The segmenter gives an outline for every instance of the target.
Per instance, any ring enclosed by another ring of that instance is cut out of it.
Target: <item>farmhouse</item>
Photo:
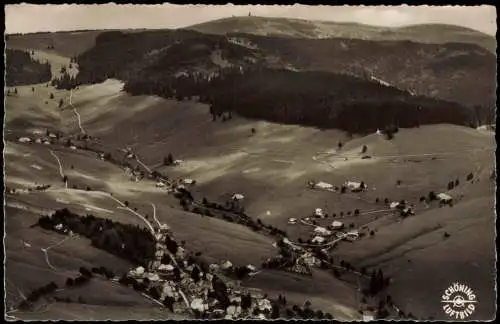
[[[264,298],[265,299],[262,299],[258,300],[257,305],[258,303],[258,309],[262,311],[270,311],[272,310],[272,306],[269,300]]]
[[[324,242],[325,240],[325,238],[321,236],[316,236],[312,239],[312,243],[316,243],[320,244]]]
[[[322,227],[319,226],[314,229],[314,232],[320,235],[327,236],[333,234],[330,231],[323,227]]]
[[[346,233],[346,234],[350,236],[359,236],[359,234],[357,230],[353,230]]]
[[[375,319],[373,315],[369,314],[363,314],[363,321],[373,321]]]
[[[346,187],[353,192],[356,192],[361,191],[367,188],[367,185],[363,182],[346,181],[345,184]]]
[[[34,141],[38,144],[41,144],[42,143],[42,139],[40,138],[38,138]]]
[[[250,264],[249,264],[245,267],[247,267],[247,269],[253,272],[257,271],[256,270],[256,267]]]
[[[30,143],[33,141],[28,137],[21,137],[20,139],[19,137],[19,142],[24,143]]]
[[[70,149],[75,150],[77,149],[77,147],[73,145],[72,146],[71,144]]]
[[[221,264],[221,268],[224,270],[225,270],[229,269],[233,267],[232,263],[229,261],[227,260]]]
[[[400,204],[399,202],[391,202],[390,207],[392,209],[393,209],[397,208]]]
[[[324,217],[324,211],[320,208],[316,208],[314,212],[314,216],[320,217]]]
[[[343,223],[338,221],[333,221],[331,225],[332,227],[336,229],[337,228],[341,228],[343,227]]]
[[[155,273],[147,273],[147,278],[151,281],[156,282],[154,281],[158,281],[160,280],[159,276]]]
[[[233,195],[231,199],[234,200],[240,200],[244,199],[244,196],[241,194],[237,193]]]
[[[49,135],[49,138],[57,138],[57,135],[54,133],[49,133],[48,137]]]
[[[208,305],[204,303],[203,299],[199,298],[195,298],[191,303],[191,308],[200,312],[204,312],[204,311],[208,310]]]
[[[164,183],[160,181],[156,183],[156,187],[160,188],[165,187],[165,183]]]
[[[453,198],[450,196],[444,193],[439,193],[437,196],[438,200],[439,198],[440,203],[444,204],[448,204],[452,202]]]
[[[325,182],[319,181],[321,182],[319,182],[315,184],[314,185],[315,188],[326,190],[333,190],[333,185],[330,184]]]
[[[190,185],[195,183],[196,182],[192,179],[186,178],[187,179],[183,179],[182,182],[186,185]]]

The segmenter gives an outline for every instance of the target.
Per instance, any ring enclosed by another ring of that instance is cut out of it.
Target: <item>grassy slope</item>
[[[368,203],[364,205],[355,200],[326,193],[307,191],[304,186],[307,179],[319,179],[336,184],[348,179],[362,179],[378,189],[366,194],[371,201],[376,197],[415,199],[431,190],[443,190],[449,180],[459,177],[462,183],[467,173],[476,169],[484,171],[480,185],[486,181],[493,160],[491,155],[471,154],[471,148],[494,146],[493,136],[470,129],[446,125],[438,125],[409,130],[401,130],[393,141],[387,141],[375,135],[352,140],[346,144],[343,151],[352,152],[348,156],[357,155],[363,144],[368,145],[370,155],[387,155],[470,150],[457,156],[444,156],[436,160],[427,159],[419,163],[404,162],[401,158],[392,163],[375,159],[364,161],[371,165],[347,164],[341,160],[330,158],[335,164],[335,169],[311,160],[314,154],[334,149],[338,140],[345,140],[345,136],[335,131],[324,131],[294,126],[284,126],[235,118],[226,124],[210,122],[206,107],[145,97],[132,97],[120,92],[121,84],[115,81],[108,81],[104,84],[83,87],[75,92],[73,100],[82,117],[82,123],[88,132],[116,145],[137,147],[147,164],[154,165],[169,152],[186,160],[186,165],[167,172],[171,175],[186,175],[199,181],[197,195],[215,199],[224,193],[241,192],[245,194],[247,211],[251,214],[293,232],[285,224],[287,218],[307,214],[315,207],[327,205],[329,211],[368,210],[381,208]],[[103,173],[107,173],[106,186],[131,201],[134,195],[143,202],[138,208],[146,214],[150,208],[149,201],[155,202],[162,218],[171,223],[178,236],[193,245],[194,250],[210,247],[203,253],[216,258],[234,258],[242,262],[258,262],[257,258],[271,249],[269,242],[251,232],[247,235],[241,227],[169,209],[170,201],[155,193],[151,185],[131,185],[118,170],[102,169],[99,162],[78,152],[60,152],[66,169],[69,163],[74,164],[76,172],[85,170],[85,175],[104,180]],[[482,251],[493,248],[486,235],[482,241],[459,229],[474,222],[467,215],[456,217],[462,206],[467,210],[484,210],[482,223],[473,224],[470,230],[492,231],[487,225],[492,189],[473,190],[470,186],[464,193],[466,198],[447,212],[458,220],[447,229],[453,236],[444,243],[427,247],[420,252],[421,267],[425,269],[436,261],[443,251],[456,251],[456,242],[462,241]],[[392,239],[406,241],[418,234],[422,227],[433,227],[438,210],[421,213],[409,223],[425,220],[417,227],[400,224],[381,226],[378,233],[380,245],[373,246],[369,241],[361,242],[339,249],[339,255],[363,258],[369,255],[367,262],[377,263],[398,255],[398,250],[386,250]],[[383,264],[390,270],[399,267],[397,281],[392,287],[394,297],[402,298],[415,315],[429,316],[426,310],[436,308],[423,300],[428,272],[409,266],[403,257],[395,257],[392,261]],[[268,287],[279,292],[299,292],[314,283],[305,279],[290,282],[285,274],[279,281],[269,272],[254,284]],[[7,179],[26,177],[26,171],[32,163],[24,151],[15,158],[7,154]],[[331,280],[324,291],[317,287],[317,298],[333,298],[345,305],[351,303],[352,299],[347,292],[339,289],[338,282]],[[246,246],[246,240],[254,241],[253,253],[244,254],[227,245],[226,233],[239,233],[232,242]],[[101,208],[113,210],[113,215],[127,221],[135,221],[107,201],[100,198],[91,200]],[[488,277],[485,265],[471,284],[487,296]],[[78,127],[70,110],[61,112],[66,130],[77,133]],[[48,166],[56,160],[33,145],[31,156],[44,160],[35,163]],[[415,301],[405,300],[409,296],[404,290],[410,278],[422,284],[415,285]],[[454,258],[433,271],[441,276],[449,276],[448,267],[458,260]],[[45,208],[55,208],[53,200],[39,199],[32,195],[21,198],[49,205]],[[41,177],[58,182],[57,168],[53,163],[50,171]],[[76,195],[67,194],[69,200],[94,195],[80,192]],[[478,254],[478,264],[488,264],[489,255],[482,257]],[[490,304],[486,302],[483,311],[477,313],[489,316]],[[47,111],[37,108],[35,117],[45,116]],[[14,111],[9,98],[7,104],[7,116]],[[394,185],[397,178],[404,182],[399,190]],[[412,243],[403,243],[402,248],[412,249]],[[296,229],[294,235],[304,235],[304,230]],[[331,291],[340,291],[342,296],[331,296]],[[251,127],[257,128],[257,134],[251,136]],[[402,275],[413,268],[412,276]],[[52,195],[62,196],[61,191],[54,191]],[[21,145],[12,144],[19,152]],[[271,216],[264,215],[267,210],[272,211]],[[437,234],[433,239],[441,238],[443,234]],[[289,164],[278,160],[294,161]],[[362,217],[357,222],[365,222]]]
[[[123,273],[129,269],[130,264],[107,253],[91,247],[88,240],[81,238],[76,238],[66,241],[59,246],[52,248],[48,253],[50,262],[56,270],[49,268],[40,249],[49,247],[65,238],[64,236],[29,227],[37,221],[39,215],[29,211],[6,207],[6,217],[5,222],[7,235],[5,241],[5,250],[7,255],[5,277],[6,277],[7,305],[15,305],[21,301],[18,289],[26,296],[33,290],[52,281],[56,283],[60,288],[64,288],[65,281],[69,277],[77,277],[79,267],[83,266],[88,268],[103,265],[116,273]],[[57,308],[57,304],[48,305],[48,308],[33,312],[16,312],[11,314],[21,319],[38,319],[42,318],[63,319],[91,318],[98,319],[106,319],[110,316],[127,319],[127,309],[132,305],[137,306],[137,313],[146,316],[156,311],[153,305],[137,293],[96,277],[91,282],[88,287],[61,290],[54,295],[60,297],[70,297],[74,304],[65,304]],[[100,296],[99,304],[103,306],[109,304],[113,306],[109,311],[112,315],[102,312],[90,312],[95,296]],[[29,243],[29,247],[24,245],[23,241]],[[7,197],[7,203],[12,201]]]
[[[91,106],[83,103],[91,96],[91,90],[84,87],[74,97],[84,115],[87,109],[105,109],[119,119],[121,107],[128,106],[127,111],[138,109],[130,119],[119,121],[116,130],[99,131],[106,123],[98,114],[93,116],[99,123],[89,120],[88,127],[107,140],[121,145],[143,143],[139,152],[149,166],[158,163],[168,151],[185,160],[185,166],[164,169],[169,175],[187,176],[200,181],[195,192],[199,197],[206,196],[212,200],[221,199],[228,194],[239,191],[245,195],[245,207],[250,214],[287,230],[292,238],[307,235],[304,229],[285,225],[287,218],[307,215],[316,207],[326,207],[329,212],[351,211],[358,207],[362,212],[386,208],[382,206],[339,196],[331,193],[310,191],[305,188],[305,182],[310,179],[320,179],[337,185],[348,179],[365,180],[372,189],[363,198],[374,202],[376,197],[388,197],[392,200],[407,199],[417,204],[417,216],[402,223],[396,222],[387,217],[371,226],[380,238],[363,241],[357,244],[341,246],[336,255],[358,263],[362,260],[368,265],[375,265],[381,262],[388,272],[395,275],[394,297],[398,296],[417,316],[428,316],[427,310],[440,317],[438,306],[424,300],[428,290],[420,290],[428,275],[424,268],[432,266],[437,278],[450,278],[451,265],[460,260],[440,257],[443,253],[449,255],[458,248],[467,249],[482,266],[456,270],[457,279],[466,280],[464,273],[475,273],[469,280],[487,300],[489,295],[492,242],[492,205],[493,188],[488,187],[478,190],[465,184],[465,176],[472,171],[481,171],[481,183],[487,184],[493,161],[492,152],[473,152],[475,148],[495,147],[493,135],[467,128],[447,125],[436,125],[400,131],[392,142],[374,134],[349,141],[342,150],[348,162],[333,156],[326,159],[334,168],[312,161],[313,154],[334,149],[338,140],[347,140],[338,132],[247,121],[237,118],[224,124],[210,122],[203,107],[144,97],[129,97],[125,94],[112,93],[102,97]],[[464,194],[464,198],[452,209],[433,209],[427,212],[417,199],[431,190],[438,192],[445,191],[447,182],[457,178],[463,183],[451,193],[454,197]],[[363,145],[367,145],[373,159],[354,163]],[[374,216],[366,215],[344,221],[360,225],[373,220]],[[411,278],[421,283],[413,286],[416,294],[409,296],[403,288]],[[444,226],[429,236],[420,233],[434,226],[437,222]],[[477,317],[490,317],[492,307],[486,304]],[[381,157],[435,153],[431,156],[386,158]],[[478,240],[468,231],[483,231],[489,233]],[[416,260],[410,265],[400,253],[408,253]],[[481,217],[475,222],[466,211],[476,211]],[[444,230],[453,235],[449,240],[441,242]],[[475,249],[482,249],[485,254],[473,254]],[[437,292],[442,287],[429,283]],[[251,135],[251,127],[257,128],[257,134]],[[398,188],[395,184],[398,179],[404,183]],[[457,243],[462,241],[465,246],[457,247]],[[443,213],[448,216],[436,218]],[[466,248],[467,243],[475,248]],[[109,88],[113,81],[107,81]],[[403,242],[399,248],[396,242]]]
[[[216,261],[228,259],[237,264],[250,264],[259,265],[263,257],[273,256],[276,252],[272,245],[273,241],[257,234],[244,227],[219,220],[180,211],[169,207],[178,205],[153,187],[153,183],[133,185],[117,170],[98,168],[101,162],[90,157],[82,158],[79,153],[56,151],[66,169],[70,164],[74,165],[74,170],[81,170],[86,176],[106,180],[100,186],[112,191],[116,197],[126,200],[141,213],[152,215],[152,209],[150,202],[155,204],[158,218],[171,226],[179,240],[185,240],[189,249],[193,251],[199,251],[211,260]],[[54,188],[42,193],[34,193],[8,198],[7,203],[36,207],[47,210],[67,207],[82,214],[91,212],[111,220],[142,225],[135,216],[116,208],[116,203],[99,193]],[[55,159],[45,152],[45,147],[33,145],[24,146],[8,142],[7,161],[12,161],[7,168],[7,185],[20,188],[9,180],[21,174],[20,169],[28,169],[30,164],[43,165],[55,164]],[[326,310],[342,318],[350,318],[355,314],[347,308],[352,306],[352,290],[330,276],[323,275],[324,279],[315,291],[316,298],[322,300]],[[296,275],[286,275],[283,280],[277,280],[275,274],[265,272],[263,276],[257,280],[248,282],[247,285],[266,290],[269,285],[268,278],[273,278],[272,290],[281,293],[292,292],[295,297],[290,300],[300,304],[310,296],[304,289],[316,285],[314,280]],[[56,166],[39,170],[32,177],[43,183],[50,183],[50,179],[56,179],[53,184],[56,188],[59,182],[58,170]],[[16,158],[13,151],[18,151],[18,156],[23,158]],[[75,177],[68,172],[71,181]],[[135,192],[125,190],[134,188]],[[332,289],[338,293],[331,294]],[[32,152],[28,157],[23,155]],[[87,179],[82,183],[88,183]]]
[[[188,27],[190,29],[206,33],[218,34],[235,33],[244,33],[260,35],[270,35],[307,38],[347,38],[377,40],[410,40],[415,42],[430,43],[462,42],[476,44],[485,48],[494,54],[496,50],[496,41],[493,37],[471,29],[457,26],[434,24],[417,25],[398,28],[389,28],[350,23],[341,23],[281,18],[255,17],[232,17],[211,21]]]

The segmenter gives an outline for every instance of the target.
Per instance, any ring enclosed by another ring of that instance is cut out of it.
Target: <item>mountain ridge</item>
[[[310,20],[270,17],[232,17],[219,19],[201,23],[182,28],[199,31],[203,33],[224,35],[233,32],[259,35],[310,38],[350,38],[370,40],[410,40],[423,43],[437,43],[456,42],[477,44],[494,54],[496,53],[496,40],[494,36],[466,27],[444,24],[416,24],[398,27],[385,27],[369,25],[359,23]]]

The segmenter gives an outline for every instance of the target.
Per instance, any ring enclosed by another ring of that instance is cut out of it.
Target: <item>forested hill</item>
[[[42,63],[32,59],[30,53],[24,51],[7,49],[6,52],[6,86],[14,86],[31,84],[44,83],[50,81],[52,77],[50,63]]]
[[[329,62],[324,68],[307,68],[312,56],[307,61],[293,60],[294,52],[303,58],[306,53],[312,53],[313,43],[304,47],[282,40],[273,46],[268,44],[273,40],[252,38],[248,41],[225,36],[201,34],[193,31],[178,30],[174,31],[152,31],[130,34],[118,32],[102,33],[96,40],[96,46],[77,58],[80,70],[77,83],[92,83],[101,82],[108,78],[118,78],[126,83],[125,90],[135,94],[154,94],[169,98],[174,97],[178,99],[196,97],[205,102],[212,104],[212,111],[233,111],[243,116],[285,123],[294,123],[329,128],[339,128],[355,132],[369,132],[389,124],[397,124],[405,127],[434,123],[449,123],[463,125],[475,125],[484,123],[495,117],[489,104],[476,105],[474,109],[449,100],[443,100],[438,96],[424,96],[405,87],[380,79],[381,71],[390,71],[389,55],[393,55],[394,63],[402,66],[396,73],[407,82],[413,78],[416,86],[422,81],[411,72],[426,60],[428,66],[435,58],[432,53],[434,45],[412,43],[409,48],[405,42],[384,43],[343,40],[345,45],[351,48],[352,54],[367,58],[364,54],[356,54],[355,48],[374,54],[368,59],[359,60],[360,65],[349,63],[350,55],[345,54],[332,58],[326,57],[326,48],[343,44],[332,45],[322,48],[322,63]],[[433,74],[426,86],[437,91],[441,86],[452,87],[449,73],[439,74]],[[462,86],[468,85],[471,94],[492,85],[486,81],[473,85],[471,80],[477,80],[473,74]],[[459,46],[447,45],[441,49],[441,58],[450,56]],[[385,47],[402,55],[407,52],[420,51],[418,55],[398,59]],[[475,67],[472,63],[461,68],[462,77],[466,78],[464,70]],[[376,66],[379,72],[370,74],[366,71]],[[362,73],[352,73],[356,66],[364,69]],[[414,62],[405,69],[405,61]],[[318,43],[324,40],[304,40]],[[484,102],[492,101],[486,96]]]
[[[349,76],[322,72],[297,72],[257,67],[242,70],[238,68],[226,70],[216,77],[205,79],[195,75],[178,77],[154,76],[150,75],[148,80],[140,76],[127,81],[124,89],[133,94],[152,94],[183,100],[194,97],[210,105],[210,111],[215,121],[219,117],[224,121],[230,118],[228,112],[234,112],[242,116],[281,123],[307,125],[326,129],[333,128],[345,130],[351,133],[370,133],[390,126],[407,127],[417,127],[423,124],[450,123],[460,125],[473,125],[475,118],[472,110],[459,104],[418,96],[413,96],[407,92]]]

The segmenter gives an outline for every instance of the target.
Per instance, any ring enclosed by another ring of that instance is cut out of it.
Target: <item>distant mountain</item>
[[[100,34],[112,31],[113,30],[81,30],[77,31],[45,32],[22,34],[7,34],[5,37],[7,47],[13,49],[32,50],[36,50],[48,52],[52,52],[65,57],[74,57],[93,47],[96,39]],[[136,30],[122,30],[122,32],[131,33],[145,31],[138,29]]]
[[[431,123],[450,123],[462,125],[476,124],[474,110],[463,105],[420,96],[385,81],[381,76],[348,74],[348,69],[338,69],[334,72],[315,69],[297,71],[293,66],[307,67],[306,62],[294,61],[292,57],[303,49],[294,49],[295,43],[289,44],[281,43],[279,38],[264,37],[260,40],[204,34],[186,30],[171,31],[152,31],[130,34],[115,32],[103,33],[96,38],[96,46],[77,57],[80,73],[77,80],[81,83],[97,83],[112,77],[125,81],[124,90],[134,95],[154,95],[181,100],[195,98],[211,106],[212,118],[231,118],[223,115],[232,112],[248,117],[284,123],[316,126],[323,128],[339,128],[354,133],[372,132],[378,128],[396,124],[402,127],[410,127]],[[358,52],[372,48],[371,60],[358,62],[374,67],[390,52],[403,56],[407,47],[405,42],[396,42],[388,51],[383,49],[388,45],[358,40],[352,47]],[[424,54],[413,58],[416,69],[428,59]],[[307,40],[313,42],[312,47],[324,41],[333,42],[340,47],[340,40]],[[426,53],[420,44],[412,43],[415,47],[408,50]],[[327,56],[325,62],[340,61]],[[319,46],[321,56],[327,52]],[[344,67],[341,61],[335,67]],[[398,73],[415,73],[403,70]],[[445,81],[433,79],[438,84]]]
[[[383,40],[405,40],[422,43],[432,43],[439,44],[451,42],[456,43],[467,43],[479,45],[492,53],[496,53],[496,41],[495,37],[464,27],[440,24],[430,24],[416,25],[397,28],[379,27],[353,23],[343,23],[282,18],[252,17],[239,17],[225,18],[195,25],[185,28],[205,33],[223,35],[233,33],[241,33],[265,36],[274,36],[317,39],[324,38],[346,38],[378,41]]]
[[[456,43],[438,44],[425,44],[406,41],[370,41],[355,39],[312,39],[273,37],[242,34],[220,35],[204,34],[188,30],[162,30],[132,33],[110,32],[100,34],[96,40],[96,46],[78,57],[81,82],[101,82],[108,78],[116,78],[124,80],[141,75],[147,80],[147,74],[166,73],[170,74],[195,72],[214,73],[220,68],[260,64],[269,68],[286,69],[294,71],[323,71],[338,74],[349,75],[369,81],[392,86],[413,94],[452,101],[471,106],[481,106],[486,115],[493,116],[496,99],[496,60],[495,56],[477,45]]]

